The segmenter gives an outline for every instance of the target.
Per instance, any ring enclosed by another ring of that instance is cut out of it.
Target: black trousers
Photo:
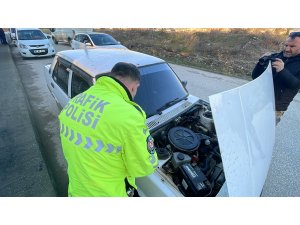
[[[130,197],[140,197],[137,191],[134,187],[130,185],[127,179],[128,178],[125,178],[126,190],[128,192],[132,192],[133,190],[133,196]]]

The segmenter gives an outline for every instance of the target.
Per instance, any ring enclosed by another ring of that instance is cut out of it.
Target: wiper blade
[[[161,114],[163,110],[164,110],[169,107],[176,104],[177,103],[185,99],[187,99],[187,96],[182,97],[184,98],[178,98],[178,97],[168,102],[161,107],[156,110],[157,114]]]
[[[111,45],[118,45],[114,43],[104,43],[106,44],[101,44],[102,46]]]

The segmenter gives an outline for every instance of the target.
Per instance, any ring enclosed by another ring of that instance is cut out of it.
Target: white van
[[[16,40],[16,28],[9,28],[9,32],[10,34],[11,40]]]
[[[19,51],[23,58],[24,57],[39,57],[50,56],[54,56],[56,52],[51,42],[40,29],[36,28],[18,28],[16,31],[17,46]]]
[[[11,45],[16,46],[16,28],[9,28],[7,32],[5,32],[5,35],[7,43]]]
[[[73,38],[74,40],[75,34],[76,34],[80,32],[91,32],[94,30],[91,28],[50,28],[52,38],[54,43],[57,44],[59,43],[57,42],[63,42],[68,43],[71,47],[71,42]]]

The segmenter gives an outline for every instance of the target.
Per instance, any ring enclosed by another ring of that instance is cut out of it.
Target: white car
[[[55,44],[58,44],[58,42],[62,42],[67,43],[70,45],[71,45],[71,42],[75,35],[76,34],[80,32],[92,32],[93,29],[91,28],[50,28],[52,39]]]
[[[208,103],[188,93],[185,87],[186,82],[182,82],[168,64],[160,58],[129,50],[113,49],[94,49],[93,51],[77,50],[71,50],[58,52],[52,63],[45,66],[44,73],[48,88],[56,100],[59,106],[64,107],[70,99],[83,92],[93,85],[100,76],[110,73],[113,66],[119,62],[127,62],[136,65],[141,73],[141,84],[134,99],[145,111],[147,116],[147,124],[154,139],[159,162],[158,167],[152,175],[136,179],[139,196],[186,196],[190,197],[211,196],[259,196],[266,178],[270,160],[267,153],[274,143],[274,137],[273,133],[275,125],[274,108],[274,100],[269,102],[268,94],[264,94],[266,102],[263,97],[246,99],[241,108],[239,102],[243,98],[235,94],[237,102],[235,107],[231,107],[232,103],[224,97],[215,96],[213,106],[219,107],[218,111],[212,111]],[[251,100],[256,100],[258,104],[250,105],[251,113],[255,111],[257,105],[264,108],[254,117],[243,110]],[[251,157],[252,147],[261,147],[258,155],[254,153],[255,161]],[[261,125],[269,124],[266,131],[262,125],[258,130],[253,126],[257,123]],[[220,123],[216,125],[211,114],[214,113]],[[244,124],[248,125],[250,133],[244,134]],[[255,118],[254,122],[245,123],[245,118]],[[216,130],[217,127],[225,130],[217,136]],[[221,153],[219,143],[225,143],[226,145]],[[233,111],[227,114],[222,108],[227,108]],[[237,125],[233,128],[226,130],[229,125]],[[239,121],[234,123],[230,122],[233,115],[233,121]],[[255,141],[263,138],[259,144]],[[255,173],[251,176],[252,168]],[[255,145],[250,144],[253,139]],[[268,89],[266,93],[272,93]],[[225,126],[219,125],[225,122]],[[254,83],[260,81],[255,79]],[[273,90],[271,84],[269,89]],[[260,166],[255,170],[256,165]],[[226,107],[221,105],[226,103]],[[270,107],[265,107],[266,103]],[[267,139],[263,137],[269,135]],[[270,74],[266,77],[271,78]],[[268,161],[264,161],[267,157]]]
[[[95,48],[110,48],[127,49],[126,47],[122,45],[110,35],[104,33],[92,32],[88,32],[84,33],[80,33],[76,34],[74,38],[71,42],[71,45],[72,49],[76,49]]]
[[[54,56],[56,52],[52,43],[45,35],[40,29],[34,28],[18,28],[16,31],[17,46],[20,53],[22,57],[37,57]]]

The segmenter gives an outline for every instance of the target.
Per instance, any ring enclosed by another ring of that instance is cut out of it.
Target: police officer
[[[149,175],[154,172],[158,162],[153,141],[146,124],[146,115],[139,105],[132,101],[140,84],[140,73],[136,66],[128,63],[120,62],[115,65],[112,70],[110,75],[100,77],[94,86],[70,100],[59,115],[60,125],[60,133],[63,152],[68,164],[68,173],[69,179],[68,196],[128,196],[125,181],[129,183],[132,187],[137,188],[135,182],[135,178]]]

